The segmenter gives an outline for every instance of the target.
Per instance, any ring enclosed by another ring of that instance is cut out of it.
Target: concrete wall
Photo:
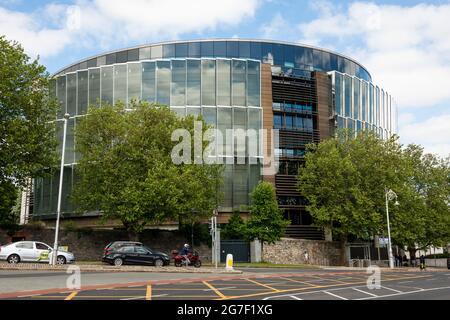
[[[344,253],[340,243],[336,242],[283,238],[279,241],[270,245],[265,243],[263,246],[262,260],[266,262],[281,264],[309,264],[327,266],[338,266],[343,265],[343,257]],[[305,256],[305,252],[307,252],[307,256]]]
[[[60,230],[59,237],[59,244],[62,246],[68,246],[70,251],[74,253],[76,260],[100,261],[104,248],[109,242],[121,240],[129,240],[128,232],[121,230],[102,230],[83,229],[75,231]],[[170,251],[175,249],[179,250],[185,242],[189,242],[184,235],[177,231],[145,230],[139,240],[153,250],[164,252],[170,255]],[[26,240],[40,241],[52,246],[54,241],[54,229],[35,228],[25,227],[22,231],[18,232],[18,236],[22,237]],[[200,245],[195,245],[194,249],[198,251],[203,262],[211,262],[211,249],[205,244]],[[5,244],[11,242],[11,238],[5,234],[7,233],[0,229],[0,244]]]
[[[425,262],[426,266],[430,267],[447,268],[447,259],[445,258],[441,259],[425,259]]]

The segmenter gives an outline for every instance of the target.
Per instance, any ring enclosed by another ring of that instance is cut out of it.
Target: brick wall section
[[[60,230],[59,237],[59,242],[61,246],[68,246],[70,251],[74,253],[76,259],[80,261],[100,261],[104,248],[109,242],[123,240],[129,240],[128,232],[122,230],[88,230],[72,231]],[[164,252],[170,255],[171,250],[178,250],[187,242],[185,236],[175,231],[149,230],[145,230],[139,240],[153,250]],[[52,246],[54,241],[54,230],[50,229],[30,228],[25,228],[19,233],[25,237],[25,240],[40,241]],[[196,245],[194,249],[199,252],[202,262],[211,262],[211,249],[205,244],[200,245]],[[0,244],[5,244],[11,242],[11,238],[7,236],[5,231],[0,230]]]
[[[342,263],[343,251],[339,242],[333,242],[309,240],[283,238],[272,245],[264,244],[263,249],[262,260],[266,262],[281,264],[309,264],[327,266],[338,266],[343,265]],[[309,262],[305,261],[304,252],[308,251]]]

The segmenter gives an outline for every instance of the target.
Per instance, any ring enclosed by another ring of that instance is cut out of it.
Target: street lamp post
[[[385,192],[386,210],[387,219],[388,239],[388,248],[389,262],[389,266],[392,270],[394,267],[394,263],[392,249],[391,235],[390,231],[389,210],[389,201],[391,201],[395,199],[397,199],[397,194],[393,191],[390,189],[385,188]],[[398,202],[396,201],[395,205],[398,205]]]
[[[58,239],[59,233],[60,215],[61,211],[62,193],[63,176],[64,170],[65,147],[66,141],[67,123],[70,116],[68,113],[65,113],[64,118],[62,149],[61,155],[60,174],[59,188],[58,192],[57,213],[57,217],[55,229],[55,238],[54,242],[52,258],[49,263],[53,265],[56,265],[58,249]]]

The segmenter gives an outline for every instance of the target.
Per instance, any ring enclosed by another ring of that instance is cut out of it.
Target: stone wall
[[[82,229],[70,231],[62,229],[59,234],[59,244],[62,246],[68,246],[69,250],[74,253],[76,259],[80,261],[100,261],[102,256],[104,247],[110,242],[130,239],[128,233],[124,230],[102,230]],[[154,250],[164,252],[170,255],[171,250],[177,249],[178,250],[182,247],[184,243],[189,242],[182,233],[175,231],[151,230],[145,230],[138,240]],[[26,227],[17,233],[15,241],[23,239],[26,240],[40,241],[52,246],[54,241],[54,229],[39,228],[35,227]],[[194,249],[198,251],[203,262],[211,262],[211,249],[205,244],[199,245],[195,245]],[[10,243],[12,241],[11,237],[7,236],[6,232],[0,229],[0,244]]]
[[[307,264],[327,266],[338,266],[343,265],[343,259],[344,251],[339,242],[335,242],[295,239],[287,238],[283,238],[272,245],[265,243],[263,247],[262,260],[266,262],[281,264]],[[305,250],[308,254],[308,262],[305,258]]]

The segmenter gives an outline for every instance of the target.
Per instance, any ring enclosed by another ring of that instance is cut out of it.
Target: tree
[[[55,123],[50,121],[55,120],[57,103],[49,98],[49,78],[44,66],[40,65],[37,60],[31,61],[22,48],[17,42],[10,42],[0,35],[0,178],[0,184],[10,180],[17,185],[24,185],[27,178],[43,175],[43,170],[55,164],[56,154]]]
[[[125,110],[124,105],[119,103],[114,106],[102,103],[102,108],[91,107],[86,117],[81,120],[75,133],[76,141],[76,150],[80,153],[81,157],[76,168],[78,179],[74,192],[74,199],[81,211],[100,211],[104,220],[112,218],[119,219],[131,234],[139,235],[147,224],[158,224],[168,221],[191,221],[211,216],[216,205],[218,192],[216,187],[221,183],[222,165],[174,164],[170,155],[174,144],[171,139],[172,134],[176,129],[184,128],[193,133],[195,117],[179,118],[167,106],[151,105],[146,102],[132,102],[130,111]]]
[[[285,228],[289,225],[289,221],[284,219],[282,211],[278,206],[274,186],[268,182],[260,181],[251,194],[252,202],[250,208],[250,216],[245,225],[246,232],[246,238],[251,241],[257,238],[262,242],[273,243],[279,240],[284,233]]]
[[[244,220],[241,218],[239,210],[234,210],[228,222],[221,230],[221,238],[230,240],[241,239],[245,237],[246,231],[246,226]]]
[[[10,181],[5,181],[0,183],[0,227],[4,229],[8,232],[13,233],[17,229],[18,221],[18,215],[13,209],[17,201],[18,195],[18,188]]]
[[[394,190],[398,196],[399,206],[390,205],[391,231],[393,243],[402,246],[414,246],[418,244],[435,244],[448,240],[449,213],[448,209],[449,191],[449,170],[448,161],[440,160],[434,156],[423,154],[423,150],[417,146],[411,145],[406,148],[399,144],[396,136],[386,140],[381,139],[372,133],[364,132],[354,137],[353,133],[344,130],[339,132],[336,137],[324,141],[316,145],[308,145],[308,151],[305,157],[305,165],[299,169],[298,185],[299,190],[308,202],[307,209],[313,217],[316,225],[332,228],[333,234],[345,241],[349,237],[368,241],[371,235],[386,234],[385,187]]]

